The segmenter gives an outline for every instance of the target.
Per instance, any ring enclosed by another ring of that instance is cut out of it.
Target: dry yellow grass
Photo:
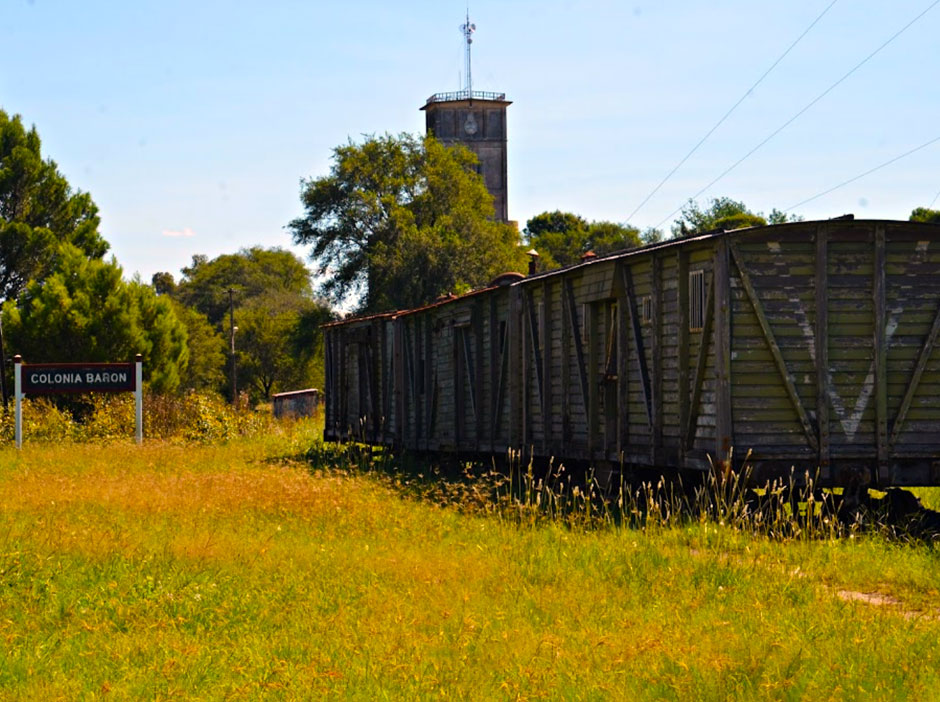
[[[709,523],[642,531],[625,528],[587,532],[551,525],[524,528],[493,515],[466,514],[405,496],[380,475],[337,472],[284,459],[307,441],[301,432],[223,446],[35,445],[22,453],[0,449],[0,697],[7,699],[406,699],[443,697],[467,699],[863,699],[934,698],[940,681],[938,557],[930,545],[890,543],[878,537],[848,540],[775,542]],[[878,594],[880,598],[845,597],[854,592]]]

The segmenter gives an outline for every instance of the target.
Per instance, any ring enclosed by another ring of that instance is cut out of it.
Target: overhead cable
[[[934,204],[940,196],[940,191],[938,191],[928,207],[928,208],[932,208]]]
[[[940,141],[940,135],[931,140],[860,174],[841,183],[802,201],[782,211],[787,213],[797,208],[847,185],[898,161],[923,149],[939,141]]]
[[[754,84],[750,86],[738,100],[711,128],[695,145],[671,170],[639,204],[630,214],[626,221],[630,221],[639,211],[704,143],[728,118],[774,69],[810,31],[835,4],[839,0],[833,0],[789,46],[757,80]]]
[[[931,4],[842,76],[765,138],[749,151],[696,193],[689,199],[693,201],[722,179],[748,158],[791,124],[869,61],[925,15],[938,4],[940,4],[940,0],[934,0]],[[684,205],[684,202],[655,226],[658,228],[680,211]]]

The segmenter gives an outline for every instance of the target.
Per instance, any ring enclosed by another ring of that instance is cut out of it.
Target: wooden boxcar
[[[354,439],[416,451],[505,455],[511,448],[531,456],[624,469],[705,470],[733,447],[737,462],[747,454],[758,478],[811,474],[824,486],[856,480],[879,486],[940,484],[940,355],[935,348],[940,325],[940,226],[906,222],[840,219],[759,227],[676,240],[597,258],[564,269],[528,276],[507,276],[487,288],[416,309],[332,323],[326,326],[326,440]]]

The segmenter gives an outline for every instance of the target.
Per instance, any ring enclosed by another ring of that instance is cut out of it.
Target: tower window
[[[437,128],[435,136],[444,139],[451,139],[455,137],[455,113],[451,110],[442,110],[437,113]]]
[[[486,127],[485,129],[486,137],[492,139],[498,139],[502,137],[502,117],[499,110],[487,110],[486,115]]]

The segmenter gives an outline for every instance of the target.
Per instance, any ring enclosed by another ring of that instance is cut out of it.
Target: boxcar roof
[[[850,215],[824,220],[813,220],[761,225],[731,230],[718,229],[687,237],[674,239],[638,247],[620,250],[598,256],[564,267],[527,276],[507,285],[490,285],[459,295],[448,295],[428,304],[415,308],[388,312],[339,320],[321,325],[325,328],[380,319],[402,317],[445,305],[500,288],[526,284],[581,268],[616,259],[625,258],[677,247],[689,246],[709,240],[733,234],[754,233],[769,230],[784,230],[824,224],[839,226],[852,226],[877,224],[906,225],[917,227],[940,228],[937,224],[898,220],[856,219]]]
[[[350,317],[326,323],[319,326],[322,328],[326,328],[343,325],[355,322],[363,322],[392,317],[394,317],[400,313],[396,311],[391,312],[377,313],[376,314],[354,317]]]
[[[675,247],[686,246],[727,235],[742,235],[746,233],[755,233],[768,230],[778,230],[795,229],[823,224],[839,226],[852,226],[878,224],[903,225],[930,227],[939,227],[937,224],[899,220],[857,219],[849,215],[829,219],[800,221],[753,226],[730,230],[718,229],[705,232],[692,236],[673,239],[643,246],[620,250],[597,256],[565,267],[527,276],[516,284],[523,284],[550,276],[609,260],[641,255]]]

